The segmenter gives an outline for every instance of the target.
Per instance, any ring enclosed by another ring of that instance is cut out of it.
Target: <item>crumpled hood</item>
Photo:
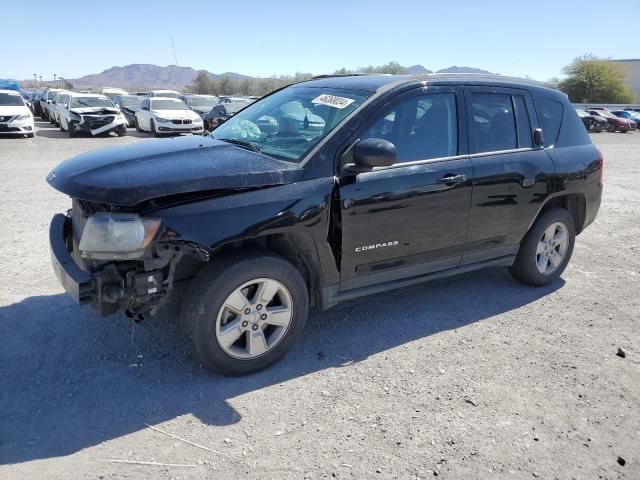
[[[70,112],[81,115],[85,114],[108,115],[114,114],[118,114],[121,112],[117,108],[113,107],[84,107],[82,108],[71,108]]]
[[[223,189],[235,190],[297,182],[301,178],[302,169],[296,164],[275,159],[208,137],[192,136],[143,141],[130,145],[94,151],[63,161],[48,174],[47,180],[52,187],[72,197],[95,202],[126,206],[133,206],[145,201],[157,198],[185,193]]]

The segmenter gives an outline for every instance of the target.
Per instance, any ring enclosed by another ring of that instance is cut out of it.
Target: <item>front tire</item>
[[[150,122],[150,129],[152,134],[153,132],[153,136],[157,138],[158,137],[160,137],[160,134],[156,129],[155,123],[153,119],[151,119]]]
[[[122,137],[126,135],[127,133],[127,129],[126,125],[120,125],[115,131],[115,132],[118,137]]]
[[[533,225],[521,243],[516,259],[510,270],[512,276],[523,283],[534,286],[544,286],[556,280],[563,272],[571,257],[575,243],[576,229],[573,219],[567,210],[560,208],[554,208],[541,215]]]
[[[192,338],[195,350],[202,364],[209,370],[224,375],[245,375],[268,367],[283,357],[300,336],[307,320],[309,300],[305,281],[297,269],[284,259],[270,254],[246,253],[225,258],[208,265],[194,278],[186,294],[181,311],[181,322],[186,335]]]

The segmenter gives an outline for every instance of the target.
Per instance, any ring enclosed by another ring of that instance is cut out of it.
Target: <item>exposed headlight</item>
[[[199,118],[196,118],[192,120],[194,124],[195,123],[202,123],[202,118],[198,117]]]
[[[31,118],[31,115],[29,114],[22,114],[24,115],[19,115],[18,117],[14,119],[14,121],[21,120],[26,120]]]
[[[147,248],[158,232],[162,220],[151,218],[142,218],[135,214],[97,213],[89,217],[81,237],[79,248],[83,257],[95,259],[104,259],[121,260],[141,258]]]
[[[155,120],[159,123],[168,123],[170,120],[160,117],[155,117]]]

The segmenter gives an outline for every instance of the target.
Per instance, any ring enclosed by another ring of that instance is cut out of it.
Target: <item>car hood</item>
[[[0,116],[14,116],[19,115],[26,114],[30,112],[27,106],[0,106]]]
[[[52,187],[72,197],[94,202],[125,206],[134,206],[148,200],[169,196],[204,191],[227,190],[241,190],[296,182],[300,179],[302,170],[298,165],[279,160],[208,137],[192,136],[139,142],[135,144],[90,152],[64,161],[48,174],[47,180]]]
[[[115,107],[81,107],[83,108],[77,107],[79,108],[71,108],[70,112],[81,115],[88,114],[94,114],[105,115],[114,114],[118,114],[121,112]]]
[[[190,110],[152,110],[152,113],[159,117],[169,119],[197,119],[200,117],[196,113]]]

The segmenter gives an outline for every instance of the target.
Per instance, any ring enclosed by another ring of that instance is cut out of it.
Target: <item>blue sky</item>
[[[179,65],[206,69],[215,73],[230,71],[257,76],[299,72],[327,73],[344,66],[348,68],[382,64],[395,59],[405,66],[421,64],[434,71],[454,65],[479,67],[497,73],[545,80],[561,74],[561,69],[575,57],[586,53],[615,58],[640,58],[637,22],[640,17],[640,0],[596,1],[453,1],[333,1],[205,1],[137,1],[111,0],[107,2],[67,0],[63,2],[6,1],[2,6],[4,47],[0,55],[0,77],[31,78],[35,72],[47,79],[55,74],[69,78],[100,72],[112,66],[136,63],[175,64],[169,38],[173,36]],[[630,34],[616,37],[594,32],[612,31],[629,24]]]

